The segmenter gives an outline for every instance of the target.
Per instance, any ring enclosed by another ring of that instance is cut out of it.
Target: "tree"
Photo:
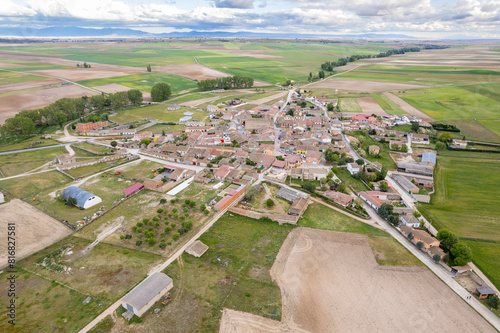
[[[154,85],[151,90],[151,97],[153,102],[161,102],[166,100],[169,99],[172,93],[171,92],[170,85],[165,82],[159,82]]]
[[[275,203],[270,197],[268,200],[267,198],[266,205],[269,209],[270,208],[274,207]]]
[[[434,261],[434,262],[438,263],[441,259],[441,256],[438,254],[434,254],[432,258]]]
[[[419,123],[417,122],[411,122],[411,128],[413,132],[418,133],[419,127]]]
[[[441,245],[444,251],[446,252],[450,252],[451,248],[458,242],[458,238],[451,232],[447,229],[440,229],[437,235],[436,236],[437,239],[441,241]]]
[[[500,300],[498,296],[496,295],[492,295],[488,297],[485,302],[486,302],[487,305],[494,309],[498,309],[500,304]]]
[[[438,140],[442,142],[446,142],[444,143],[451,141],[451,134],[448,132],[443,132],[443,133],[439,135]]]
[[[327,111],[334,111],[334,107],[332,103],[331,102],[327,104]]]
[[[277,158],[275,159],[282,161],[284,161],[284,157],[280,155],[275,157]]]
[[[442,150],[446,148],[446,144],[440,141],[436,143],[436,148],[438,151]]]
[[[175,241],[179,239],[180,238],[180,234],[176,232],[177,233],[173,233],[172,235],[172,239]]]
[[[127,90],[127,95],[130,102],[135,105],[139,105],[141,104],[143,100],[143,96],[141,91],[137,89],[132,89],[128,91]]]
[[[396,228],[399,224],[399,216],[396,214],[390,214],[387,218],[388,222],[394,226],[396,226]]]
[[[31,135],[35,131],[35,127],[32,119],[27,117],[21,116],[14,116],[16,117],[5,119],[5,123],[2,127],[2,129],[6,134],[11,135],[20,136],[18,135],[24,136]]]
[[[164,205],[167,201],[165,198],[161,198],[163,199],[160,199],[160,204]]]
[[[309,192],[314,193],[316,188],[316,186],[310,181],[308,181],[301,186],[304,190],[305,190]]]
[[[401,147],[401,151],[404,152],[408,152],[408,148],[406,144],[403,143]]]
[[[147,72],[151,72],[151,66],[149,63],[147,66]]]
[[[140,145],[144,145],[142,144],[149,145],[151,142],[151,140],[147,139],[143,139],[140,141]]]
[[[364,164],[364,160],[362,159],[358,159],[357,158],[356,163],[361,166]]]
[[[116,142],[118,141],[111,141],[110,145],[114,148],[116,147],[118,143]]]
[[[470,248],[464,243],[459,241],[459,242],[455,243],[451,249],[450,253],[454,258],[454,264],[458,266],[462,266],[467,264],[472,258],[472,252]]]
[[[412,232],[410,232],[407,236],[407,237],[409,240],[413,240],[414,236]]]
[[[383,192],[387,192],[389,187],[387,182],[385,181],[384,181],[380,183],[380,190]]]
[[[76,206],[77,204],[77,202],[75,198],[70,196],[71,197],[68,197],[66,201],[66,205],[70,206],[71,207]]]
[[[258,189],[254,186],[249,186],[245,192],[244,198],[247,200],[252,200],[254,196],[258,194]]]
[[[424,245],[425,244],[421,241],[420,241],[416,243],[416,247],[419,249],[422,249]]]
[[[381,217],[386,218],[393,213],[393,208],[394,208],[391,204],[385,203],[384,203],[379,207],[378,212],[378,213]]]

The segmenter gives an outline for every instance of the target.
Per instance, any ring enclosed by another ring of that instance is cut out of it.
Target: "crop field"
[[[355,98],[342,98],[340,101],[340,108],[341,112],[356,112],[360,113],[363,111],[362,110],[357,101]]]
[[[123,85],[132,89],[138,89],[142,91],[150,92],[153,85],[158,82],[167,82],[170,86],[173,93],[179,92],[184,90],[197,88],[196,82],[195,82],[184,77],[170,74],[155,72],[138,74],[123,76],[111,77],[99,79],[77,81],[77,83],[90,87],[99,86],[115,83],[118,84]]]
[[[187,108],[182,108],[178,110],[172,111],[167,110],[168,106],[160,104],[157,105],[147,106],[118,112],[118,115],[110,117],[110,119],[117,123],[124,123],[142,120],[143,119],[151,119],[166,122],[179,122],[179,119],[183,117],[185,112],[189,111],[193,113],[191,121],[202,121],[207,117],[207,113],[195,109]]]
[[[41,77],[33,75],[26,74],[13,72],[5,71],[1,71],[0,69],[0,85],[19,83],[29,81],[41,80]]]
[[[461,87],[447,87],[407,91],[403,94],[398,94],[402,99],[437,120],[448,121],[460,119],[472,120],[476,118],[486,127],[495,134],[500,134],[500,129],[497,124],[491,125],[489,120],[498,120],[500,116],[500,112],[498,109],[498,100],[485,96],[488,95],[493,97],[497,96],[489,93],[491,91],[496,93],[500,92],[500,84],[492,84],[489,91],[483,94],[475,93]]]
[[[429,219],[436,228],[447,228],[462,238],[471,239],[469,243],[472,249],[474,262],[485,269],[484,273],[500,287],[500,270],[492,263],[498,263],[498,257],[494,254],[500,250],[500,213],[497,202],[499,195],[498,185],[500,181],[500,156],[496,154],[446,151],[439,154],[435,181],[436,185],[436,192],[432,197],[431,204],[423,204],[419,206],[420,211]],[[484,248],[495,248],[495,251],[485,251]]]
[[[91,242],[75,237],[70,237],[49,247],[19,263],[17,285],[18,296],[16,300],[18,306],[15,330],[6,327],[8,321],[1,321],[0,330],[5,331],[22,332],[42,330],[53,332],[75,332],[80,329],[137,283],[144,278],[145,272],[160,260],[160,256],[100,243],[87,252],[83,251]],[[0,285],[3,289],[7,287],[7,280],[4,272]],[[88,304],[82,302],[89,294],[92,298]],[[0,313],[4,318],[7,310],[4,306]],[[36,272],[40,277],[31,272]]]
[[[382,109],[387,113],[390,114],[402,115],[407,113],[403,110],[396,104],[390,100],[385,95],[376,93],[372,93],[371,95]]]

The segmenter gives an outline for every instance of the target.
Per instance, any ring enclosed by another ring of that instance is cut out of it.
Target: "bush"
[[[146,239],[146,243],[147,242],[149,246],[152,246],[156,244],[156,240],[154,238],[150,237],[151,238]]]
[[[162,208],[158,208],[160,209],[157,209],[157,213],[160,214],[164,211]]]
[[[209,214],[209,210],[207,209],[204,210],[204,215],[208,215]]]
[[[312,182],[308,181],[301,186],[304,190],[305,190],[309,192],[314,193],[316,189],[316,187]]]
[[[171,223],[171,227],[174,228],[176,227],[176,223]]]
[[[172,210],[173,213],[176,213],[178,211],[177,208],[174,207]]]
[[[143,242],[139,240],[137,241],[136,242],[136,246],[141,246]]]
[[[184,221],[182,224],[182,225],[186,230],[190,230],[193,226],[193,222],[190,220],[186,220],[188,221]]]
[[[175,241],[176,241],[180,238],[180,234],[176,232],[177,233],[173,233],[172,235],[172,239]]]
[[[141,227],[143,226],[143,223],[141,222],[139,222],[135,225],[140,228]]]
[[[134,226],[131,228],[133,232],[136,232],[137,231],[137,227],[135,226]]]
[[[200,207],[200,211],[204,211],[206,208],[205,204],[201,204]]]
[[[172,229],[172,227],[168,226],[166,227],[165,227],[164,231],[165,233],[169,233]]]
[[[125,236],[124,235],[120,235],[120,240],[124,240],[125,238]]]
[[[438,254],[434,254],[436,255],[433,255],[432,259],[437,263],[441,260],[441,256]]]
[[[416,243],[416,247],[419,249],[422,249],[424,245],[424,243],[420,241]]]
[[[166,248],[167,244],[165,242],[161,242],[159,245],[159,248],[164,249]]]
[[[275,206],[275,202],[270,198],[266,201],[266,206],[269,208],[271,208]]]
[[[500,304],[500,300],[498,296],[496,295],[492,295],[485,300],[486,304],[492,308],[497,309],[498,309]]]

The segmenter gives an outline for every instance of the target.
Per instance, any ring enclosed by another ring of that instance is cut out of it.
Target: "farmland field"
[[[391,114],[402,115],[407,113],[403,110],[396,104],[390,100],[385,95],[376,93],[372,93],[371,95],[379,105],[386,113]]]
[[[362,110],[357,101],[355,98],[342,98],[340,102],[340,108],[341,112],[357,112],[361,113],[363,111]]]
[[[114,83],[126,86],[132,89],[138,89],[142,91],[150,92],[153,85],[158,82],[167,82],[170,86],[173,93],[179,92],[184,90],[197,88],[196,82],[180,76],[164,73],[153,72],[149,73],[113,77],[98,79],[77,81],[77,83],[91,87],[105,85]]]
[[[183,113],[188,111],[193,113],[192,117],[193,117],[192,121],[197,121],[194,119],[198,119],[198,121],[202,121],[207,115],[206,113],[195,109],[187,108],[182,108],[178,110],[172,111],[167,110],[168,106],[160,104],[155,105],[132,109],[127,110],[118,112],[118,115],[110,117],[110,119],[117,123],[123,123],[141,120],[146,118],[166,122],[179,122],[179,119],[185,115]]]
[[[436,176],[436,192],[432,197],[431,204],[423,204],[418,207],[430,222],[437,228],[447,228],[462,238],[471,239],[468,243],[471,247],[473,252],[473,261],[486,270],[483,272],[498,286],[500,286],[500,272],[498,268],[498,258],[495,254],[500,247],[500,212],[497,203],[499,195],[498,185],[500,181],[500,156],[496,154],[461,152],[445,152],[439,154]],[[485,248],[491,248],[495,251],[486,251]]]

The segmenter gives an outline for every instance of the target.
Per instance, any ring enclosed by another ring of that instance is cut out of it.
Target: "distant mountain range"
[[[373,33],[361,34],[349,34],[337,35],[315,34],[279,33],[259,33],[242,31],[238,32],[211,31],[209,32],[194,31],[186,32],[156,33],[150,33],[139,30],[115,28],[104,28],[100,29],[75,27],[49,27],[38,29],[14,28],[0,28],[0,37],[24,37],[28,38],[33,37],[55,38],[68,37],[92,37],[115,38],[138,37],[151,38],[201,38],[205,37],[209,38],[226,37],[269,38],[352,38],[385,39],[417,39],[414,37],[401,34],[377,34]]]

